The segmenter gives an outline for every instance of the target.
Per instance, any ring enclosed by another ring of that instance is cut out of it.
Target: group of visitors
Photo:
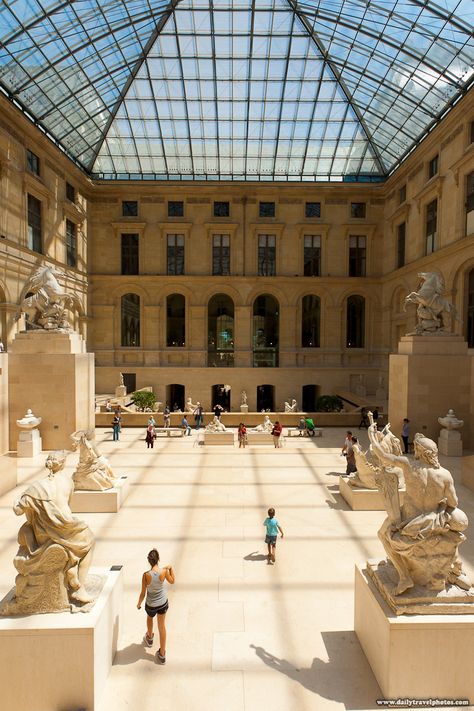
[[[299,436],[302,437],[305,433],[309,436],[315,436],[316,432],[316,427],[314,422],[312,418],[308,417],[307,418],[301,417],[298,424]]]

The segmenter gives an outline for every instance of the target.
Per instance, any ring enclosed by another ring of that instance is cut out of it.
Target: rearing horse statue
[[[457,316],[457,311],[454,305],[443,296],[445,289],[444,281],[441,275],[436,272],[422,272],[417,275],[421,280],[421,286],[417,292],[412,292],[405,297],[405,311],[407,303],[415,303],[418,305],[417,310],[417,317],[418,321],[414,332],[407,335],[431,335],[439,333],[448,333],[444,320],[443,312],[445,312],[453,319],[459,320]]]
[[[37,268],[33,273],[23,288],[20,297],[20,303],[15,318],[17,322],[24,312],[30,326],[40,329],[51,330],[71,330],[66,311],[67,308],[75,307],[79,310],[81,306],[79,298],[76,294],[66,294],[56,278],[62,273],[51,266],[47,265]]]

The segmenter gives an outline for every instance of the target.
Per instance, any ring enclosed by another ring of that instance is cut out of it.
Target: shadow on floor
[[[326,499],[325,503],[327,504],[328,508],[333,509],[331,510],[351,511],[350,507],[342,496],[338,493],[334,493],[332,494],[335,500]]]
[[[279,658],[266,651],[263,647],[250,645],[264,664],[300,684],[307,690],[324,698],[341,703],[348,709],[354,710],[361,709],[369,710],[378,708],[376,700],[382,698],[382,694],[357,638],[353,631],[332,631],[321,633],[328,655],[328,662],[315,657],[310,668],[296,668],[284,658]]]
[[[150,648],[146,648],[143,644],[133,643],[126,647],[117,651],[113,661],[113,666],[122,665],[127,665],[132,664],[142,659],[155,663],[154,654]]]
[[[243,557],[243,560],[250,561],[262,561],[267,560],[268,556],[266,554],[262,554],[255,551]]]

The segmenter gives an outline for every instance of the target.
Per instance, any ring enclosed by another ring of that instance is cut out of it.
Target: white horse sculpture
[[[65,311],[69,307],[74,307],[79,310],[81,306],[77,294],[66,294],[56,278],[63,273],[51,266],[47,265],[37,268],[26,283],[20,295],[20,303],[14,321],[18,321],[22,314],[26,315],[28,323],[34,327],[47,330],[72,330]]]
[[[447,332],[443,317],[443,311],[458,321],[456,307],[446,299],[443,295],[445,291],[444,281],[441,275],[436,272],[418,273],[421,280],[421,286],[417,292],[411,292],[405,299],[405,310],[407,304],[412,303],[418,304],[417,311],[417,317],[418,321],[415,331],[411,335],[417,335],[441,333]]]

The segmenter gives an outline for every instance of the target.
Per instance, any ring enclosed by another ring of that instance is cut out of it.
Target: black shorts
[[[149,617],[154,618],[157,614],[159,615],[163,615],[167,612],[169,605],[168,601],[166,601],[162,606],[156,607],[149,607],[149,606],[145,604],[145,610],[146,612]]]

